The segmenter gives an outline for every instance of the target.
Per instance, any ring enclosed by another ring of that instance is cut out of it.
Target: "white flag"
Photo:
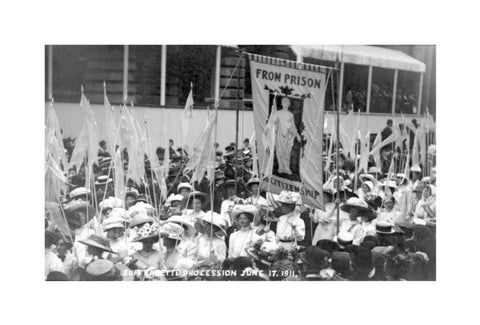
[[[182,142],[181,144],[183,149],[191,156],[193,150],[191,146],[192,141],[193,140],[189,139],[190,124],[193,119],[193,107],[194,103],[193,98],[193,84],[191,84],[191,88],[186,102],[184,110],[182,113],[181,118],[182,138]]]

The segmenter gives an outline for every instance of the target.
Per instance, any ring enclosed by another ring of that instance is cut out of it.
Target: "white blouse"
[[[229,249],[228,258],[235,258],[241,256],[248,256],[246,249],[250,246],[251,242],[256,242],[259,238],[259,236],[255,234],[252,229],[240,229],[230,235],[229,242]]]

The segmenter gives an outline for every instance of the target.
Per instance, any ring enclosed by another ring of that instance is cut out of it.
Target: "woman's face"
[[[101,257],[103,253],[103,250],[100,249],[92,246],[88,246],[87,251],[89,255],[94,256]]]
[[[283,214],[287,214],[291,212],[295,209],[295,204],[289,204],[281,203],[281,210]]]
[[[124,229],[122,228],[114,228],[108,230],[107,233],[106,237],[111,240],[116,240],[122,237],[124,233]]]
[[[163,245],[167,248],[175,248],[177,240],[169,238],[164,238],[163,241]]]
[[[389,200],[385,201],[385,206],[387,210],[392,210],[394,206],[394,204],[393,200]]]
[[[252,184],[250,187],[250,189],[253,195],[258,195],[259,185],[257,184]]]
[[[359,210],[355,208],[350,208],[349,214],[350,220],[356,220],[359,215]]]
[[[362,189],[364,193],[369,193],[370,191],[370,187],[369,189],[368,185],[364,184],[362,184]]]
[[[57,242],[56,247],[57,253],[62,256],[64,256],[68,250],[68,247],[66,242],[62,239],[61,239]]]
[[[202,201],[200,199],[196,198],[195,198],[193,202],[193,208],[195,212],[197,212],[201,211],[202,207]]]
[[[431,195],[431,192],[430,187],[426,187],[423,192],[423,198],[426,199]]]
[[[238,219],[238,223],[241,228],[245,228],[249,226],[250,224],[250,219],[243,213],[239,215]]]
[[[188,196],[190,192],[190,190],[186,188],[183,188],[181,189],[179,194],[183,196],[184,198],[188,197]]]

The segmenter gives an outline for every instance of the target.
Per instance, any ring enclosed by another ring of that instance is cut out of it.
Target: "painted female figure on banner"
[[[295,138],[301,143],[301,138],[298,132],[294,120],[294,114],[287,109],[290,107],[290,101],[286,96],[281,100],[282,109],[277,111],[277,120],[278,120],[275,150],[278,163],[278,173],[282,173],[292,175],[290,167],[291,154]]]

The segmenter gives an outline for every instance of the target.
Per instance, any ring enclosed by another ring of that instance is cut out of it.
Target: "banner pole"
[[[342,101],[343,79],[343,69],[344,65],[341,61],[339,75],[338,98],[336,117],[336,137],[337,135],[336,144],[336,179],[337,199],[335,203],[336,210],[337,228],[337,237],[339,233],[340,223],[340,216],[339,207],[340,195],[339,164],[339,160],[340,151],[339,153],[340,135],[340,112]],[[336,65],[337,69],[339,63],[337,60]],[[332,96],[333,99],[336,96]],[[333,82],[332,85],[333,87]]]

